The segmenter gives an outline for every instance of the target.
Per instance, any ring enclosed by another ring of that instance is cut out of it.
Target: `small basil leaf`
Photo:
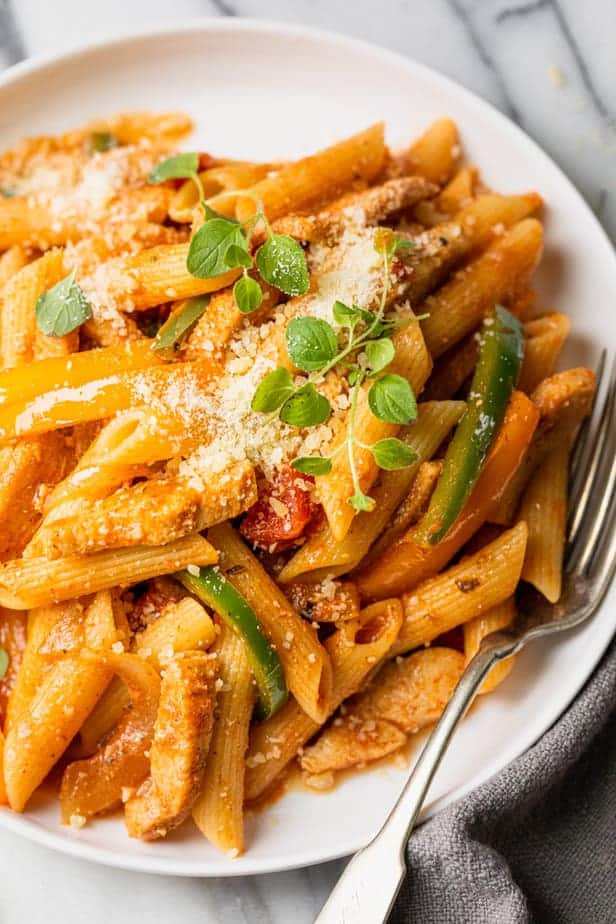
[[[205,222],[195,234],[191,241],[187,259],[187,268],[192,275],[198,278],[211,278],[222,274],[228,271],[229,267],[226,261],[226,255],[231,245],[236,245],[240,248],[245,249],[245,240],[239,225],[226,219],[216,218]]]
[[[408,381],[399,375],[391,374],[386,374],[372,385],[368,394],[369,406],[374,416],[384,421],[392,423],[406,424],[417,417],[417,407],[415,397]]]
[[[263,298],[263,292],[260,286],[255,280],[248,276],[242,276],[235,284],[233,290],[234,299],[239,311],[244,314],[248,314],[254,311],[261,305]]]
[[[359,491],[357,491],[352,497],[348,498],[348,502],[357,512],[371,512],[374,508],[376,504],[375,500]]]
[[[152,184],[157,184],[174,179],[185,179],[192,178],[198,171],[199,161],[199,157],[197,153],[183,153],[167,158],[160,163],[148,174],[148,181]]]
[[[338,342],[333,328],[326,321],[311,317],[293,318],[288,324],[285,333],[287,350],[292,361],[298,368],[304,371],[317,371],[333,360],[338,351]]]
[[[252,259],[245,246],[240,246],[234,242],[228,248],[224,257],[227,267],[232,268],[240,266],[248,268],[252,267]]]
[[[88,152],[91,154],[107,152],[118,145],[118,139],[110,132],[103,131],[99,132],[94,132],[90,135],[88,143]]]
[[[174,347],[180,343],[187,335],[207,308],[211,297],[207,295],[190,299],[170,314],[167,319],[158,330],[156,337],[152,345],[152,349],[163,354],[173,354]]]
[[[300,245],[289,236],[273,234],[258,250],[256,256],[257,267],[263,279],[290,296],[296,296],[304,294],[309,288],[309,277],[305,255]]]
[[[401,251],[415,249],[417,245],[415,241],[409,239],[396,236],[395,241],[395,252],[399,252]]]
[[[372,340],[366,343],[365,348],[366,357],[372,373],[378,373],[388,366],[392,361],[395,355],[395,348],[391,339],[384,337],[377,340]]]
[[[0,187],[0,196],[3,198],[15,198],[18,194],[17,190],[11,187]]]
[[[361,310],[354,306],[350,307],[338,300],[333,304],[332,313],[334,321],[341,326],[347,326],[351,327],[356,325],[362,318],[362,314]]]
[[[397,438],[392,437],[380,440],[372,446],[372,454],[378,466],[382,469],[389,471],[405,468],[416,462],[419,457],[415,450]]]
[[[312,383],[307,383],[284,403],[280,411],[280,419],[284,422],[299,428],[314,426],[322,424],[330,417],[331,407],[327,398],[318,393]]]
[[[47,336],[63,336],[73,331],[92,317],[91,307],[85,294],[75,280],[74,271],[38,298],[35,311],[38,325],[42,333]]]
[[[8,669],[9,665],[9,658],[8,654],[4,648],[0,648],[0,680],[4,677]]]
[[[294,390],[293,378],[286,368],[279,367],[263,378],[256,390],[251,403],[252,411],[267,413],[278,410],[291,395]]]
[[[319,476],[328,474],[332,468],[332,464],[329,458],[318,457],[301,457],[296,459],[291,462],[291,466],[298,471],[308,475]]]

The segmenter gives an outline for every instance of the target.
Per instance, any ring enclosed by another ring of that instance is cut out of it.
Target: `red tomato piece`
[[[260,492],[259,500],[247,513],[240,526],[240,532],[253,544],[271,551],[278,551],[287,547],[304,533],[306,527],[321,507],[311,499],[310,486],[314,480],[288,467],[277,472],[272,483],[266,483]]]

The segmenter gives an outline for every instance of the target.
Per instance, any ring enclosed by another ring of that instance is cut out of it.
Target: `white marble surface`
[[[611,0],[355,0],[172,0],[39,0],[0,0],[0,69],[30,55],[62,49],[131,28],[199,16],[239,15],[277,19],[329,28],[371,40],[411,56],[456,79],[509,114],[554,157],[582,191],[616,241],[616,57],[613,43],[616,32],[616,3]],[[336,862],[308,870],[256,878],[221,881],[182,880],[111,871],[51,853],[1,831],[0,921],[4,924],[76,924],[85,920],[92,924],[127,924],[143,918],[150,924],[169,922],[225,924],[310,924],[341,868]]]

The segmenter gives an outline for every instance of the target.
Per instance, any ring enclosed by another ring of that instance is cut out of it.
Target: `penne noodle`
[[[342,543],[337,541],[328,527],[310,537],[286,564],[280,573],[279,580],[283,582],[293,581],[301,576],[308,580],[319,580],[326,575],[339,575],[348,572],[358,565],[385,526],[388,520],[410,488],[418,468],[424,460],[430,458],[463,414],[466,405],[462,402],[429,402],[418,406],[418,417],[416,422],[401,430],[399,436],[415,449],[419,459],[410,467],[392,472],[381,472],[372,493],[376,503],[374,511],[358,513]]]
[[[518,384],[521,389],[529,394],[545,379],[552,374],[558,357],[570,330],[570,322],[566,315],[559,313],[552,313],[526,322],[524,328],[526,339],[525,354]]]
[[[255,699],[255,689],[243,641],[231,631],[225,630],[217,648],[220,680],[222,684],[217,697],[217,714],[200,794],[192,810],[193,818],[202,834],[216,846],[235,858],[244,851],[243,805],[244,801],[245,756],[248,745],[249,726]]]
[[[404,618],[399,635],[391,650],[392,655],[400,654],[429,643],[442,634],[487,611],[512,595],[519,581],[524,559],[528,531],[525,523],[519,523],[473,555],[468,556],[442,574],[427,580],[402,597]]]
[[[52,250],[15,273],[4,286],[2,297],[3,303],[0,315],[0,356],[3,368],[18,366],[44,356],[50,347],[58,349],[58,341],[64,346],[66,353],[79,344],[72,335],[62,338],[45,337],[37,328],[35,311],[38,298],[62,279],[65,274],[63,254],[61,250]]]
[[[377,123],[364,131],[308,157],[286,165],[273,177],[264,179],[252,186],[250,192],[259,199],[270,222],[290,212],[304,210],[334,199],[359,180],[372,181],[382,168],[385,152],[383,123]],[[236,206],[236,216],[241,221],[245,221],[254,214],[255,204],[253,199],[240,198]]]
[[[466,665],[470,662],[479,649],[482,639],[489,634],[508,627],[514,621],[516,614],[515,599],[511,597],[498,604],[487,612],[465,623],[463,627],[464,639],[464,652]],[[498,663],[492,668],[478,692],[483,694],[493,691],[508,675],[513,667],[514,657],[509,657]]]
[[[0,605],[18,610],[47,605],[69,599],[81,593],[92,593],[118,586],[134,584],[147,579],[180,570],[190,565],[204,565],[216,563],[217,554],[210,544],[196,533],[159,547],[137,547],[99,552],[92,555],[67,557],[50,561],[45,558],[30,558],[7,562],[0,569]]]
[[[400,157],[403,173],[418,174],[439,185],[446,183],[454,172],[460,153],[459,135],[455,124],[450,118],[443,118],[435,121]]]
[[[320,643],[314,628],[301,618],[276,584],[230,525],[225,523],[208,530],[208,537],[219,556],[219,566],[228,581],[235,587],[257,614],[263,629],[273,644],[282,663],[288,687],[306,713],[319,723],[329,714],[332,691],[331,664],[326,650]]]
[[[464,166],[459,169],[448,183],[434,199],[426,200],[419,203],[413,210],[414,217],[424,225],[433,226],[450,218],[462,209],[470,205],[475,193],[478,172],[476,167]]]
[[[12,698],[19,674],[27,643],[27,631],[28,615],[22,612],[14,611],[2,608],[0,612],[0,647],[5,651],[8,658],[8,664],[4,674],[0,681],[0,729],[5,727],[8,708],[8,704]]]
[[[526,521],[529,533],[522,578],[532,584],[552,603],[558,602],[561,593],[563,560],[565,543],[569,449],[568,445],[561,445],[549,454],[535,471],[523,496],[520,508],[520,517]]]
[[[506,300],[526,285],[541,256],[543,243],[542,227],[536,219],[525,219],[514,226],[464,269],[460,271],[436,293],[427,299],[421,310],[429,313],[430,317],[421,323],[427,347],[433,357],[438,357],[476,327],[487,313],[498,303]]]
[[[2,292],[3,288],[11,278],[29,262],[27,250],[19,245],[15,245],[0,255],[0,303],[3,297]]]

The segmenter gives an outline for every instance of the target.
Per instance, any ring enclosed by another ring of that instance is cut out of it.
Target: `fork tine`
[[[575,517],[579,523],[577,534],[569,538],[569,551],[566,571],[580,573],[585,571],[597,549],[608,515],[616,483],[616,360],[613,365],[609,390],[600,418],[595,444],[587,470],[578,507],[582,512]]]
[[[605,420],[606,404],[609,399],[609,390],[605,399],[601,394],[606,368],[607,349],[601,352],[596,374],[596,390],[590,415],[585,420],[576,441],[571,460],[571,477],[569,506],[570,514],[567,533],[569,545],[573,544],[583,520],[586,507],[607,434],[607,428],[601,425]],[[594,441],[590,439],[591,434],[595,437]]]

